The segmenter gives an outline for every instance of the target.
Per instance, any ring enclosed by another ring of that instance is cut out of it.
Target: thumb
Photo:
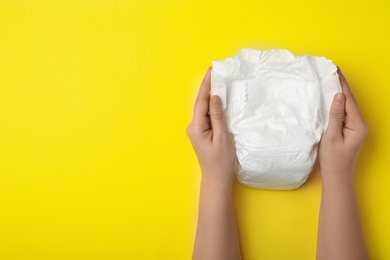
[[[225,120],[221,102],[219,96],[215,95],[211,96],[210,103],[210,117],[213,130],[213,132],[217,135],[219,135],[227,133],[227,128]]]
[[[343,94],[339,93],[334,96],[333,102],[331,108],[328,127],[326,131],[327,135],[332,139],[336,139],[337,138],[342,137],[342,131],[345,114],[345,98]]]

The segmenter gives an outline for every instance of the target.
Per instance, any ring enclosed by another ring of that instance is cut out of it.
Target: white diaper
[[[221,100],[228,129],[231,134],[235,144],[237,157],[236,170],[239,182],[247,186],[264,189],[285,190],[297,188],[305,182],[315,163],[317,156],[318,144],[328,124],[331,104],[335,94],[342,92],[336,66],[329,60],[323,57],[311,56],[294,56],[291,52],[281,49],[272,49],[268,51],[260,51],[252,49],[241,49],[236,56],[219,61],[212,61],[213,67],[211,77],[211,95],[218,95]]]

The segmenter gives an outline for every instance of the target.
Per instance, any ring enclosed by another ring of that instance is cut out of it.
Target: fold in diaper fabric
[[[328,124],[331,104],[335,94],[342,92],[336,66],[329,60],[323,57],[311,56],[295,56],[287,50],[277,49],[262,51],[251,49],[241,49],[237,55],[220,61],[212,61],[213,67],[211,74],[211,95],[216,95],[220,97],[224,112],[228,129],[235,144],[237,157],[236,171],[239,182],[244,185],[256,188],[280,190],[295,189],[302,185],[306,180],[313,167],[317,157],[318,144]]]

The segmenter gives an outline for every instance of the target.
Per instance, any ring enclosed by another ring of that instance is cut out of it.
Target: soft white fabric
[[[295,57],[291,52],[281,49],[273,49],[266,51],[260,51],[252,49],[241,49],[236,56],[219,61],[212,61],[213,67],[211,77],[211,95],[217,95],[221,98],[228,129],[235,144],[237,157],[236,171],[239,182],[247,186],[258,188],[284,190],[297,188],[305,182],[315,163],[317,156],[318,144],[328,124],[330,109],[334,94],[342,92],[336,67],[331,60],[321,57],[304,55]]]

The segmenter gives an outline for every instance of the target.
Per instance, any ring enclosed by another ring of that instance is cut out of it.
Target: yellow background
[[[0,259],[190,259],[196,228],[200,175],[196,157],[186,136],[185,129],[191,119],[193,106],[200,83],[211,61],[233,56],[240,48],[270,49],[274,48],[287,49],[296,55],[324,56],[339,66],[348,79],[369,129],[356,166],[355,183],[363,228],[371,259],[390,259],[390,209],[389,205],[390,193],[390,138],[389,21],[390,5],[388,1],[220,1],[145,1],[83,0],[77,1],[1,0],[0,8]],[[314,259],[321,185],[317,166],[307,183],[295,191],[267,191],[247,188],[238,184],[234,184],[234,196],[244,259]]]

